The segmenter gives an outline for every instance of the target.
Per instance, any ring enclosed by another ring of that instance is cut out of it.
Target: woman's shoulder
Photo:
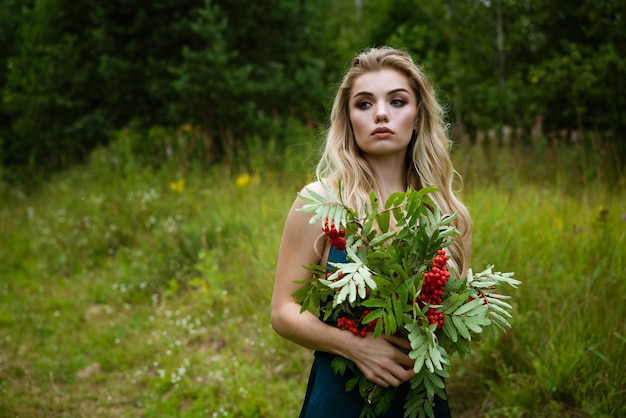
[[[336,182],[328,180],[318,180],[304,186],[300,192],[300,194],[305,196],[309,196],[314,193],[327,197],[330,189],[333,193],[337,193],[337,186]]]

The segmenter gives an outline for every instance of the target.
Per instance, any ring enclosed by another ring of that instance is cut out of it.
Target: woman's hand
[[[400,349],[407,350],[411,349],[408,339],[398,336],[393,336],[386,338],[380,337],[375,339],[370,332],[367,337],[363,338],[349,334],[353,341],[350,341],[350,347],[346,357],[353,361],[364,374],[367,379],[380,386],[385,387],[392,386],[396,387],[408,380],[412,378],[415,374],[413,370],[414,361]]]

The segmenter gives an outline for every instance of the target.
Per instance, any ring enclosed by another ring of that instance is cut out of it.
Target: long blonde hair
[[[343,196],[346,203],[362,213],[369,200],[369,194],[373,190],[378,196],[382,196],[380,186],[371,168],[363,157],[356,143],[349,116],[349,100],[355,80],[365,73],[376,72],[386,69],[393,69],[400,72],[406,76],[417,98],[417,114],[415,126],[416,135],[409,144],[405,165],[406,171],[406,183],[416,189],[429,186],[436,186],[440,191],[430,195],[444,213],[457,213],[456,226],[462,234],[449,249],[457,268],[463,269],[467,262],[466,255],[470,250],[463,247],[471,233],[472,223],[468,210],[456,195],[453,189],[453,180],[458,174],[454,169],[449,153],[451,143],[448,138],[444,121],[444,112],[437,100],[434,89],[428,79],[407,53],[388,47],[368,49],[354,58],[351,66],[345,75],[336,95],[330,117],[330,124],[323,153],[317,167],[317,178],[336,181],[341,179]]]

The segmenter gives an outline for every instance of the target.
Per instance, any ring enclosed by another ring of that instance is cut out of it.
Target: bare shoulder
[[[300,192],[301,195],[306,196],[310,196],[312,192],[317,194],[323,196],[327,197],[328,193],[327,189],[330,187],[333,189],[336,194],[338,188],[334,182],[326,181],[322,181],[318,180],[307,185],[303,187],[303,188]]]
[[[301,192],[299,193],[306,195],[310,195],[309,191],[311,191],[319,194],[324,193],[324,185],[321,180],[320,182],[319,180],[308,184],[302,188]]]
[[[319,181],[315,181],[304,186],[300,191],[293,204],[288,218],[288,222],[294,223],[298,223],[303,225],[308,224],[312,214],[305,214],[300,212],[300,209],[307,203],[301,198],[303,197],[305,198],[312,195],[312,193],[320,194],[324,193],[324,188],[323,184]]]
[[[289,276],[293,278],[295,274],[300,271],[302,265],[307,265],[313,263],[318,263],[324,250],[324,241],[319,239],[322,235],[321,224],[311,222],[313,213],[305,213],[299,210],[307,203],[301,198],[297,196],[287,217],[283,232],[279,257],[279,272],[283,272],[283,267],[290,266]],[[311,192],[321,194],[324,190],[323,185],[319,182],[314,182],[303,187],[298,196],[309,196]]]

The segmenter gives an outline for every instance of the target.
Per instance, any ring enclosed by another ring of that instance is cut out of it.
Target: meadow
[[[312,353],[278,337],[269,325],[269,305],[276,257],[285,216],[298,190],[310,181],[317,143],[304,133],[281,152],[274,144],[250,144],[239,160],[202,169],[181,151],[160,164],[147,164],[121,141],[96,151],[85,164],[54,175],[27,191],[14,184],[0,184],[0,417],[296,417],[303,399]],[[457,144],[452,155],[465,181],[461,194],[474,219],[472,266],[478,271],[493,263],[500,271],[513,271],[523,284],[511,293],[514,307],[512,328],[497,339],[487,335],[468,358],[455,358],[446,384],[454,417],[622,417],[626,415],[626,181],[609,151],[586,144],[539,144],[531,145]]]

